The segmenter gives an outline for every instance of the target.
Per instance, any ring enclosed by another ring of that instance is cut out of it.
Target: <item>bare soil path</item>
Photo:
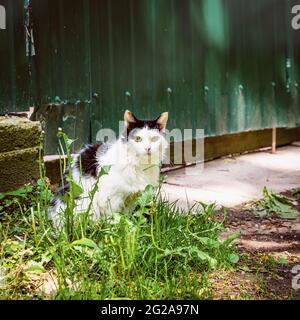
[[[292,281],[295,274],[291,273],[294,266],[300,265],[300,219],[294,220],[284,220],[275,215],[267,218],[260,218],[243,206],[228,210],[228,215],[226,221],[227,230],[223,235],[224,238],[232,233],[239,232],[240,236],[237,240],[237,245],[240,256],[240,260],[236,269],[229,272],[224,272],[211,275],[209,280],[211,284],[213,293],[213,298],[218,299],[293,299],[300,300],[300,289],[296,290],[293,288]],[[297,195],[297,199],[295,208],[300,210],[300,195]],[[291,196],[291,192],[285,192],[284,195]],[[216,217],[221,218],[222,214],[220,211]]]

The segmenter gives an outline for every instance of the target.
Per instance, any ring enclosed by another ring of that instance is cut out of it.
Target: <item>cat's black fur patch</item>
[[[56,196],[51,200],[50,204],[50,208],[52,208],[56,206],[57,202],[57,200],[58,200]]]
[[[105,143],[101,143],[99,144],[93,144],[87,145],[81,153],[76,161],[75,166],[80,173],[84,176],[88,175],[97,178],[97,168],[98,164],[97,157],[97,152],[104,154],[110,147]],[[55,196],[52,200],[50,206],[53,207],[56,205],[58,198],[60,198],[66,193],[70,190],[70,185],[66,179],[69,173],[69,169],[68,168],[64,174],[63,183],[61,182]]]
[[[147,127],[150,129],[154,129],[161,130],[161,128],[159,124],[157,122],[158,119],[154,120],[140,120],[133,116],[134,118],[134,122],[129,122],[122,137],[122,141],[127,141],[130,134],[132,130],[137,129],[141,129]]]
[[[105,144],[99,143],[101,144],[93,144],[86,146],[86,147],[80,154],[80,155],[75,164],[80,173],[81,170],[83,175],[89,175],[93,177],[97,178],[97,168],[98,162],[96,156],[98,151],[100,147],[105,147]]]

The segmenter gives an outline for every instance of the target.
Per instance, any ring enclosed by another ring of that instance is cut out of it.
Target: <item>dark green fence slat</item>
[[[24,26],[24,11],[23,0],[16,0],[12,1],[6,0],[1,0],[0,5],[4,6],[6,13],[6,30],[0,30],[0,109],[0,113],[16,111],[29,110],[30,98],[29,59],[26,55],[26,50]]]
[[[86,5],[84,0],[73,1],[69,0],[32,0],[35,27],[36,41],[36,53],[35,61],[37,72],[37,84],[40,103],[67,102],[87,101],[91,98],[90,94],[91,90],[89,63],[90,50],[86,40],[87,35],[86,28],[88,21],[86,11]]]

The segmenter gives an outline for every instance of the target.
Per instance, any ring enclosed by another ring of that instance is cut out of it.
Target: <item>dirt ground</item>
[[[211,285],[214,299],[293,299],[300,300],[300,290],[294,290],[292,287],[292,279],[295,275],[291,272],[293,267],[300,264],[300,219],[294,220],[284,220],[275,215],[267,218],[261,218],[257,216],[245,206],[240,206],[227,211],[226,225],[227,229],[221,237],[225,237],[232,233],[239,232],[240,236],[236,241],[240,259],[236,269],[228,272],[222,272],[217,274],[213,274],[208,278]],[[298,193],[296,202],[294,207],[300,212],[300,196]],[[218,219],[222,219],[223,213],[219,212],[217,215]],[[286,192],[282,195],[290,196],[291,192]]]

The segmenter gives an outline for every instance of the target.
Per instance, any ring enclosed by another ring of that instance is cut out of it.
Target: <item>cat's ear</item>
[[[156,122],[158,125],[160,130],[165,130],[167,124],[168,118],[168,112],[166,112],[162,113],[157,119]]]
[[[133,113],[128,110],[126,110],[124,114],[124,118],[125,126],[128,127],[131,125],[129,124],[133,124],[137,122],[137,118],[133,115]]]

